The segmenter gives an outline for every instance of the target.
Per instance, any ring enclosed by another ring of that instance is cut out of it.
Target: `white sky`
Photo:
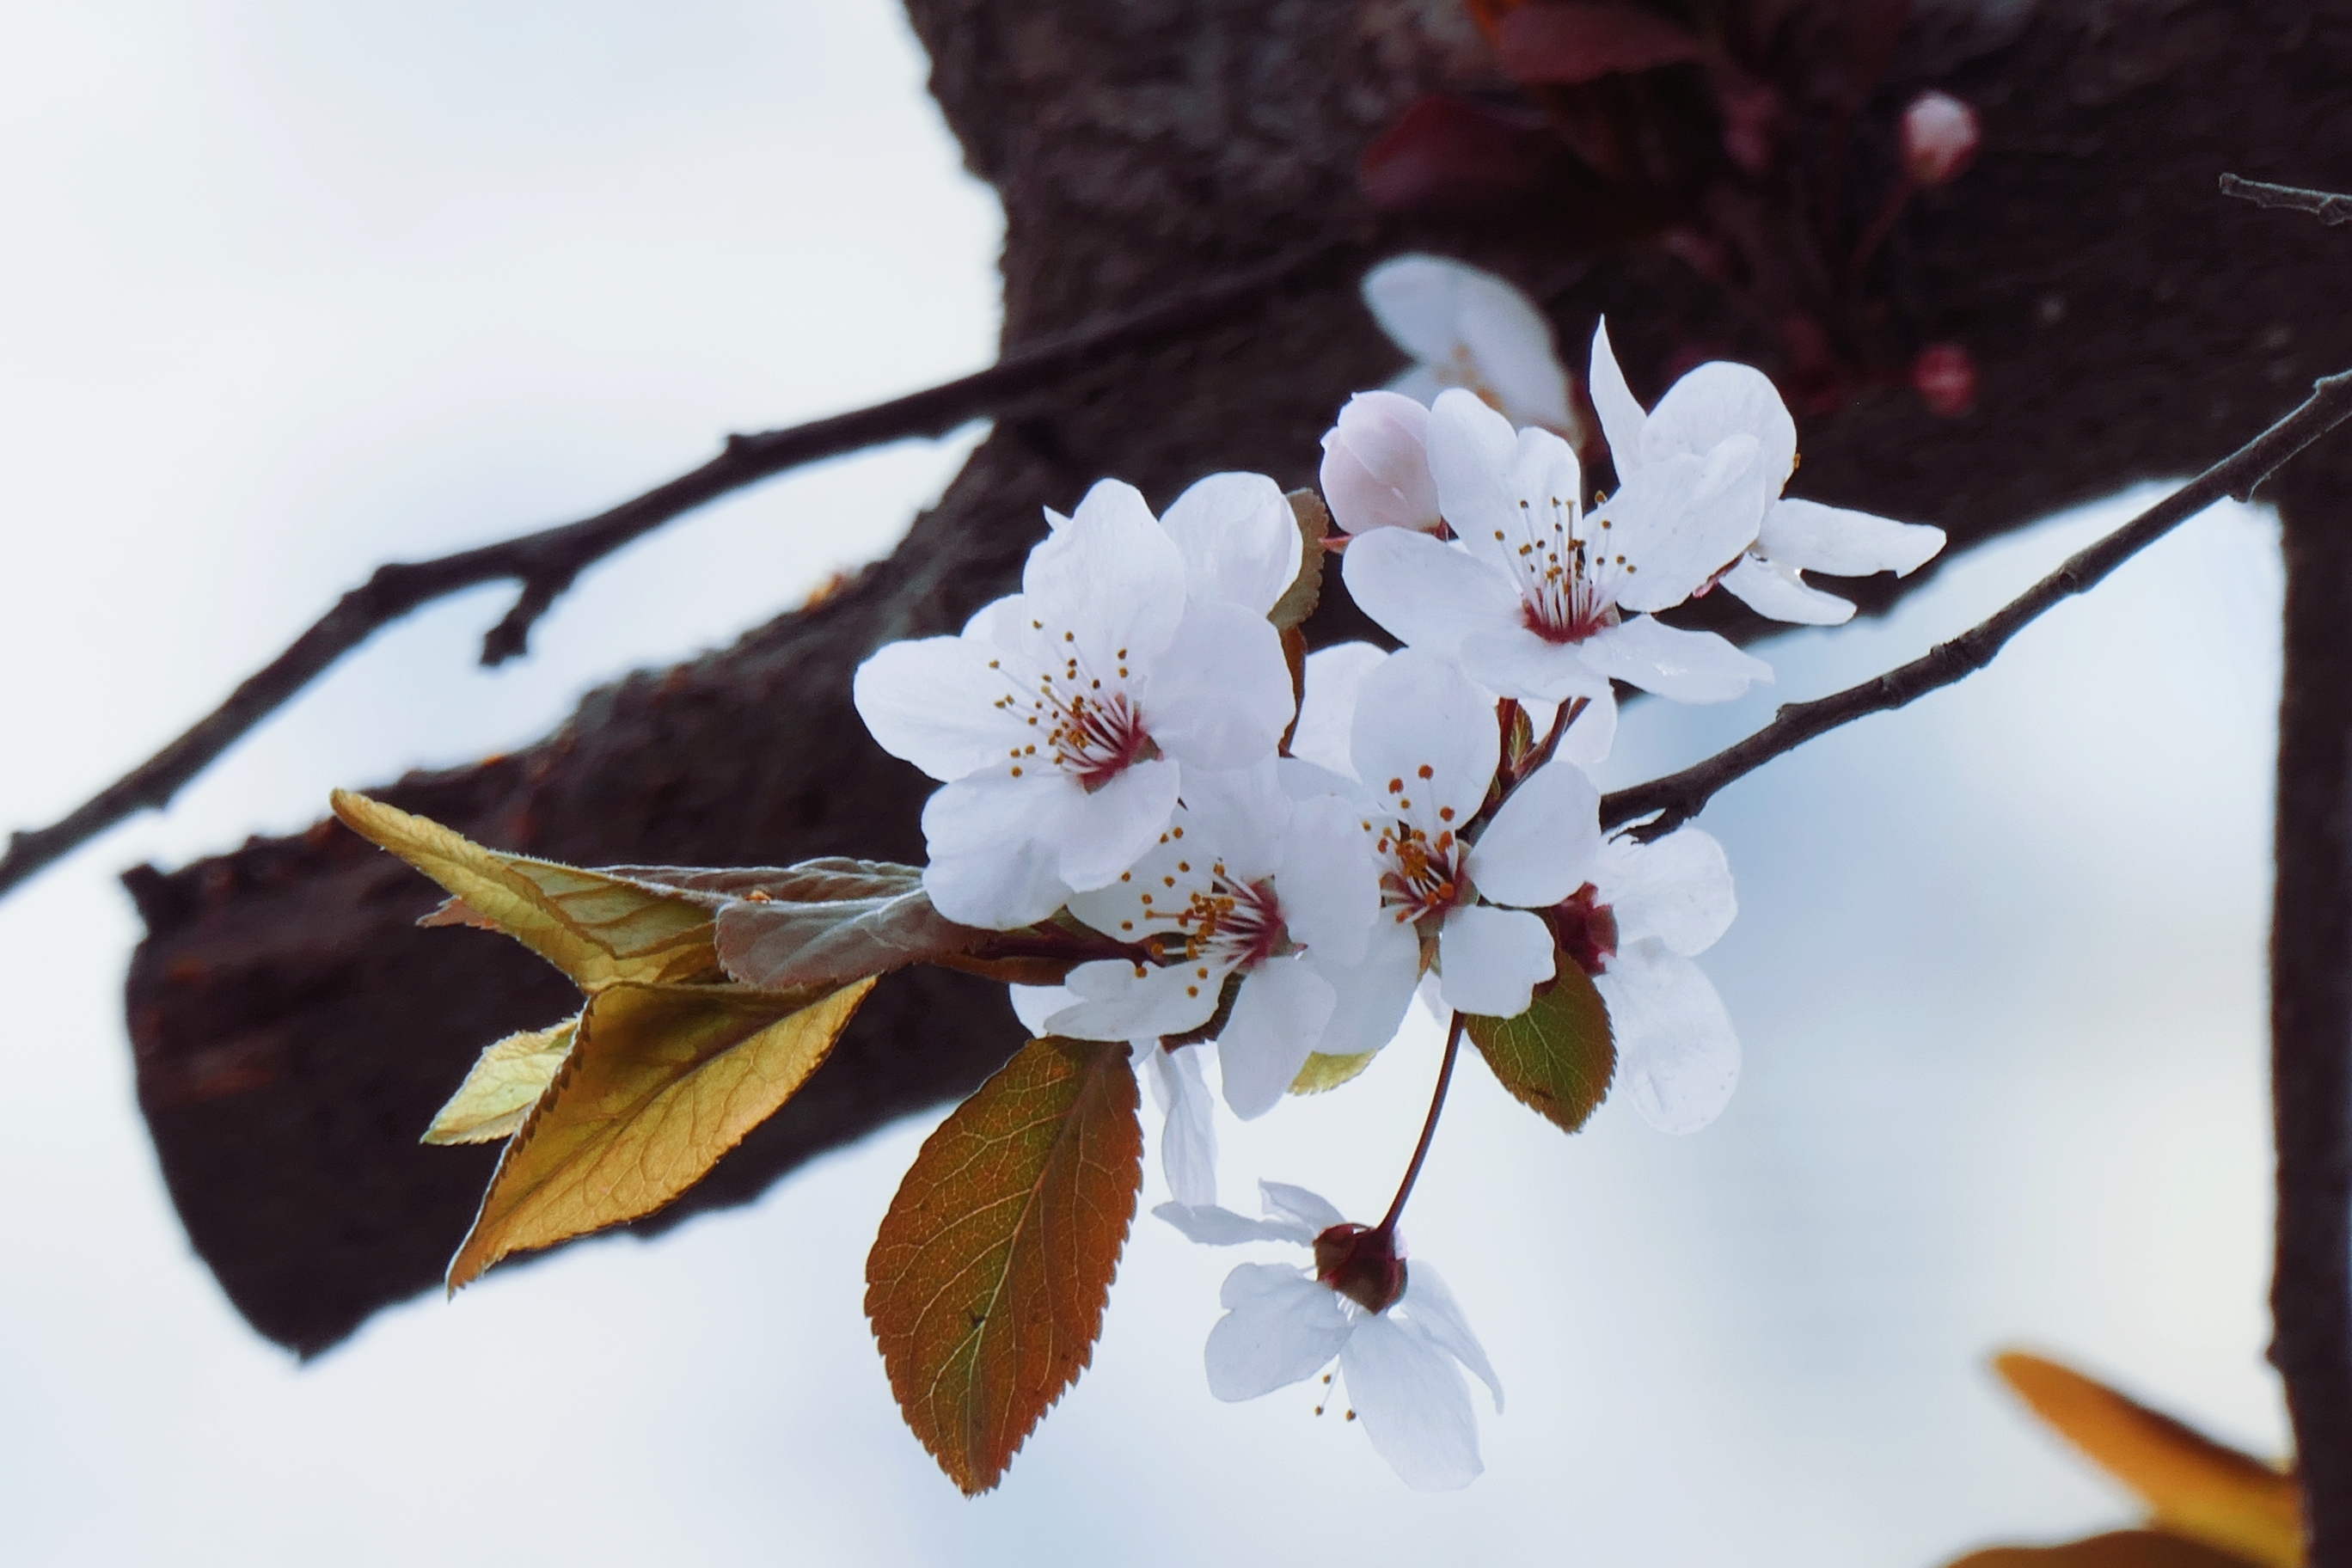
[[[1136,1563],[1486,1561],[1925,1568],[1970,1543],[2118,1523],[2125,1504],[2011,1410],[1980,1366],[2000,1342],[2058,1349],[2255,1447],[2284,1444],[2276,1389],[2261,1363],[2267,1215],[2262,974],[2278,562],[2264,514],[2217,510],[2036,629],[1966,687],[1837,733],[1736,788],[1706,816],[1739,877],[1743,918],[1706,961],[1748,1047],[1746,1081],[1716,1128],[1668,1141],[1614,1106],[1570,1141],[1465,1069],[1407,1228],[1452,1280],[1506,1379],[1509,1413],[1484,1423],[1488,1474],[1463,1495],[1412,1495],[1304,1389],[1234,1407],[1208,1397],[1197,1358],[1229,1257],[1140,1222],[1094,1364],[989,1499],[963,1501],[898,1425],[859,1311],[863,1249],[926,1125],[911,1123],[657,1243],[603,1242],[388,1314],[307,1369],[246,1331],[185,1246],[133,1107],[118,985],[137,923],[111,875],[310,823],[329,790],[530,740],[593,683],[725,640],[890,543],[964,447],[914,444],[792,477],[675,526],[597,572],[541,626],[530,662],[488,675],[470,662],[502,594],[467,595],[379,637],[186,794],[0,904],[12,1025],[0,1038],[0,1549],[7,1563]],[[0,826],[47,821],[171,736],[382,558],[424,555],[591,510],[704,458],[722,434],[852,405],[986,363],[995,332],[994,202],[961,174],[898,15],[886,4],[5,4],[0,11]],[[1633,710],[1612,770],[1621,782],[1704,753],[1796,697],[1879,669],[1955,631],[2117,514],[2112,508],[1979,552],[1886,623],[1778,641],[1779,691],[1724,710]],[[1436,1041],[1414,1035],[1352,1088],[1228,1134],[1228,1200],[1259,1174],[1308,1183],[1354,1211],[1379,1208],[1416,1129]]]

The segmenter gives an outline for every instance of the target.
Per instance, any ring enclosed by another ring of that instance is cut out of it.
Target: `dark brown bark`
[[[1883,153],[1893,112],[1916,86],[1937,84],[1979,103],[1989,137],[1977,168],[1898,224],[1874,275],[1895,335],[1964,342],[1982,374],[1978,413],[1939,421],[1905,390],[1873,390],[1806,426],[1801,494],[1946,526],[1957,549],[2142,476],[2191,471],[2242,443],[2318,374],[2352,363],[2340,234],[2216,196],[2220,172],[2352,187],[2352,7],[2233,3],[2099,5],[2079,0],[1990,24],[1940,11],[1923,19],[1857,132]],[[1161,502],[1202,471],[1245,467],[1310,483],[1319,435],[1340,399],[1396,368],[1349,289],[1338,286],[1076,381],[1048,410],[1003,423],[898,553],[814,611],[784,616],[723,653],[595,695],[557,737],[496,764],[407,781],[385,795],[498,845],[583,862],[776,862],[825,852],[916,857],[924,780],[871,748],[846,704],[850,670],[879,641],[946,628],[1013,582],[1046,503],[1067,508],[1097,476],[1119,474]],[[150,926],[127,988],[142,1095],[166,1176],[196,1247],[259,1330],[306,1352],[333,1343],[377,1307],[431,1285],[470,1215],[487,1161],[414,1145],[415,1131],[485,1040],[568,1010],[564,985],[521,952],[481,932],[411,931],[431,889],[336,829],[131,879]],[[1478,62],[1452,0],[909,0],[950,123],[1005,202],[1007,347],[1364,225],[1354,160],[1410,98]],[[748,1196],[812,1154],[973,1086],[1014,1044],[1013,1021],[992,986],[929,973],[888,982],[807,1090],[658,1223]],[[1769,359],[1772,346],[1717,294],[1658,252],[1577,255],[1556,225],[1543,240],[1424,237],[1516,275],[1549,298],[1573,355],[1605,308],[1639,394],[1659,391],[1670,354],[1694,343]],[[1359,630],[1335,595],[1313,629],[1320,640]],[[1737,609],[1714,595],[1699,618],[1730,624]]]
[[[2305,1486],[2315,1568],[2352,1563],[2352,537],[2343,500],[2352,464],[2339,458],[2283,474],[2280,493],[2287,570],[2276,830],[2277,873],[2272,957],[2273,1068],[2278,1193],[2272,1360],[2284,1375]]]

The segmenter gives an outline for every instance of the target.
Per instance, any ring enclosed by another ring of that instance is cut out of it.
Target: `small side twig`
[[[1649,817],[1635,833],[1645,839],[1664,835],[1696,816],[1725,786],[1806,742],[1863,716],[1902,707],[1987,665],[2016,633],[2064,598],[2088,591],[2134,554],[2225,496],[2246,500],[2260,483],[2302,449],[2352,415],[2352,370],[2318,380],[2305,403],[2228,458],[2067,562],[1983,622],[1895,669],[1825,697],[1781,707],[1769,723],[1732,746],[1680,772],[1612,793],[1602,802],[1602,825],[1612,828]]]
[[[586,568],[663,524],[729,493],[809,462],[900,438],[938,436],[1030,397],[1111,356],[1157,345],[1227,320],[1282,290],[1336,273],[1365,250],[1356,240],[1317,247],[1019,351],[988,369],[878,405],[776,431],[731,437],[712,460],[596,516],[428,561],[382,565],[268,664],[241,683],[219,707],[145,762],[53,825],[13,833],[0,862],[0,897],[91,837],[142,809],[161,807],[229,747],[372,634],[438,598],[487,583],[515,580],[520,591],[506,615],[485,637],[480,662],[494,667],[524,652],[530,628]]]
[[[2325,226],[2335,226],[2352,221],[2352,195],[2245,179],[2229,172],[2219,176],[2219,188],[2222,195],[2245,200],[2265,208],[2281,208],[2310,212]]]

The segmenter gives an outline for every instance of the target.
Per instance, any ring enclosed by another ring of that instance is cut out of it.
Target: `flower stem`
[[[1413,1188],[1427,1154],[1444,1104],[1465,1027],[1465,1016],[1458,1011],[1452,1014],[1445,1047],[1428,1115],[1410,1163],[1387,1214],[1375,1230],[1392,1238],[1401,1215]]]

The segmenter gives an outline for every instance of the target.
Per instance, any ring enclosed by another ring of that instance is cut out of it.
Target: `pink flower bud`
[[[1953,418],[1969,413],[1975,402],[1978,375],[1972,357],[1966,349],[1955,343],[1938,343],[1924,347],[1916,357],[1911,367],[1911,383],[1933,414]]]
[[[1322,437],[1323,458],[1319,477],[1327,505],[1341,528],[1350,535],[1386,526],[1433,531],[1440,521],[1437,496],[1424,450],[1430,411],[1411,398],[1391,391],[1355,394],[1340,412],[1335,427]]]
[[[1901,122],[1902,156],[1906,173],[1913,184],[1930,189],[1950,182],[1968,168],[1980,146],[1981,135],[1978,115],[1967,103],[1950,95],[1931,89],[1916,96],[1904,111]]]

